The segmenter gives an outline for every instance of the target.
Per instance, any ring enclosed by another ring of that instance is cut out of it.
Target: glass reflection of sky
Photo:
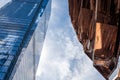
[[[5,7],[5,5],[9,4],[10,1],[11,3],[11,0],[0,0],[0,8]]]
[[[27,44],[33,33],[39,21],[38,18],[39,17],[42,15],[46,5],[48,1],[48,0],[16,0],[5,0],[7,1],[2,0],[1,2],[0,0],[0,80],[8,79],[12,71],[12,69],[14,66],[21,51],[25,44],[26,46]]]

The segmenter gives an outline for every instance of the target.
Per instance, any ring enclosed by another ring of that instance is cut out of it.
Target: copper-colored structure
[[[85,53],[86,53],[91,60],[93,60],[94,66],[106,79],[107,80],[108,80],[110,76],[116,68],[117,67],[118,59],[120,51],[120,0],[69,0],[69,11],[71,19],[71,21],[76,32],[77,36],[79,40],[83,45]]]

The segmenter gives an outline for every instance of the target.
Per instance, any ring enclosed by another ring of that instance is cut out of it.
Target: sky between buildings
[[[74,30],[71,23],[68,10],[68,0],[52,0],[52,5],[51,16],[48,28],[48,31],[46,37],[41,55],[41,56],[38,68],[37,75],[37,80],[105,80],[100,74],[93,66],[93,64],[91,60],[85,55],[81,44],[78,41]],[[0,8],[3,6],[4,0],[1,0],[0,3]]]
[[[74,30],[71,23],[68,10],[68,0],[52,0],[52,5],[50,22],[49,23],[48,30],[43,48],[41,55],[41,56],[38,68],[37,75],[37,80],[105,80],[98,72],[93,66],[92,62],[84,53],[82,46],[78,41]]]

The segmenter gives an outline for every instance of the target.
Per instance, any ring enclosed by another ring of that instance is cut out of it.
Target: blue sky
[[[85,55],[81,44],[78,41],[75,33],[70,20],[68,9],[68,1],[66,0],[52,0],[52,3],[51,16],[50,20],[46,37],[43,48],[41,56],[37,73],[37,80],[105,80],[98,72],[93,66],[93,64],[91,60]]]
[[[41,56],[37,72],[37,80],[105,80],[99,72],[93,67],[93,63],[92,62],[85,54],[83,50],[82,46],[78,41],[74,30],[71,23],[68,10],[68,0],[52,0],[51,13],[51,15],[50,19],[47,33],[43,48],[41,55]],[[2,3],[5,3],[4,0],[1,0],[0,7],[1,8],[4,4]],[[10,1],[8,0],[5,2]],[[111,76],[114,77],[114,76],[115,75]],[[120,66],[120,63],[119,64]]]

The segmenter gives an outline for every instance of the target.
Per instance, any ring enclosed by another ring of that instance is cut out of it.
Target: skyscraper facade
[[[1,5],[0,6],[0,80],[35,80],[36,76],[37,67],[40,59],[40,56],[46,33],[47,29],[47,27],[50,15],[51,7],[51,0],[7,0],[5,1],[3,0]]]

